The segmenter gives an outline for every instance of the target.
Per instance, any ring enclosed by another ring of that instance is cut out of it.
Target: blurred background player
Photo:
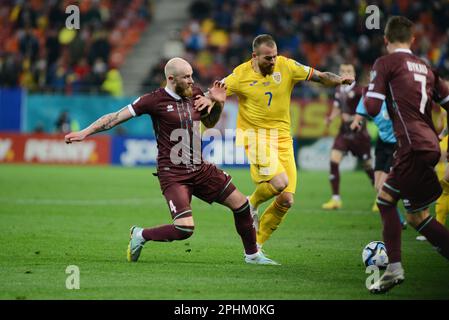
[[[354,131],[360,131],[364,126],[364,120],[365,118],[373,120],[378,129],[378,138],[376,142],[375,153],[375,167],[374,165],[375,188],[377,193],[380,191],[391,169],[393,161],[393,156],[396,146],[397,141],[393,129],[393,125],[388,112],[387,107],[385,102],[382,103],[381,111],[375,117],[371,117],[367,112],[363,102],[364,97],[362,96],[356,108],[356,114],[353,121],[350,126],[350,129]],[[401,224],[404,230],[406,228],[407,223],[397,208]],[[376,201],[373,206],[373,211],[378,213],[379,211]]]
[[[330,87],[345,84],[350,84],[354,81],[352,76],[339,76],[329,72],[321,72],[315,69],[283,56],[278,56],[277,46],[271,35],[263,34],[254,38],[252,48],[252,59],[236,67],[231,74],[224,79],[227,86],[227,95],[236,95],[238,99],[237,135],[236,140],[238,144],[243,144],[250,160],[250,171],[252,180],[256,185],[256,189],[249,198],[252,214],[257,226],[258,214],[257,210],[260,205],[272,198],[276,197],[274,201],[269,205],[261,216],[257,234],[257,242],[260,248],[278,227],[293,204],[294,194],[296,190],[297,172],[293,151],[293,142],[290,131],[290,102],[292,90],[296,83],[310,80]],[[255,132],[257,137],[255,141],[247,138],[250,132]],[[276,137],[274,142],[266,135],[275,132]]]
[[[361,161],[364,169],[374,186],[374,173],[371,161],[371,144],[370,137],[364,123],[357,132],[349,129],[355,115],[357,105],[362,95],[362,87],[358,86],[355,81],[349,86],[339,86],[336,90],[334,104],[331,114],[326,119],[326,125],[329,126],[333,119],[341,114],[341,123],[338,135],[336,137],[333,144],[330,157],[330,174],[329,178],[332,191],[332,198],[327,202],[322,205],[323,209],[329,210],[342,208],[342,201],[340,195],[340,177],[339,166],[344,156],[349,151]],[[341,64],[339,70],[340,76],[355,78],[355,72],[353,64]]]
[[[83,130],[65,135],[66,143],[81,141],[93,134],[107,130],[134,117],[144,114],[150,115],[156,127],[158,151],[158,164],[157,173],[162,191],[169,207],[173,219],[173,223],[150,228],[132,227],[127,254],[128,261],[136,262],[146,241],[158,241],[167,242],[187,239],[194,233],[194,223],[190,204],[193,195],[208,203],[217,202],[230,208],[234,213],[235,226],[242,240],[245,251],[245,262],[253,264],[278,264],[263,255],[256,247],[256,235],[248,203],[244,195],[238,191],[231,181],[230,176],[212,164],[203,162],[201,151],[201,137],[199,120],[208,128],[214,126],[218,120],[226,97],[224,85],[217,81],[209,91],[207,101],[199,87],[193,87],[192,68],[188,62],[180,58],[173,58],[166,63],[165,70],[167,84],[165,88],[160,88],[135,100],[134,102],[115,113],[105,115]],[[193,107],[194,99],[208,107],[206,112],[195,111]],[[185,135],[178,141],[172,139],[172,133],[177,130]]]
[[[448,111],[449,105],[449,89],[435,71],[421,59],[414,55],[410,49],[414,39],[412,22],[403,16],[394,16],[389,19],[385,28],[385,42],[388,54],[377,59],[372,69],[369,86],[364,101],[368,114],[375,117],[380,111],[382,103],[386,100],[388,112],[392,119],[394,130],[398,143],[393,166],[378,196],[377,201],[383,224],[383,237],[389,257],[389,263],[383,275],[368,289],[373,293],[384,293],[405,280],[404,271],[401,261],[401,226],[396,207],[398,200],[402,199],[406,210],[408,222],[435,247],[440,254],[449,260],[449,231],[429,214],[429,206],[441,196],[442,189],[434,169],[440,157],[439,139],[432,121],[432,99]]]

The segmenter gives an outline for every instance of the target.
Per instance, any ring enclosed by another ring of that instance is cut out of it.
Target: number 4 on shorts
[[[176,213],[176,206],[174,205],[172,200],[170,200],[169,203],[170,211],[171,209],[172,213]]]

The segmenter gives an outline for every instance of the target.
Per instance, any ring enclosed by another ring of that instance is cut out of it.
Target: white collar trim
[[[174,92],[169,88],[167,86],[164,88],[167,93],[175,99],[178,100],[182,100],[182,99],[179,95]]]
[[[394,52],[402,52],[412,54],[412,51],[409,49],[397,48],[399,49],[395,49]]]

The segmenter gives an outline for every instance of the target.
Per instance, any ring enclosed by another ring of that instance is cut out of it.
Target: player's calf
[[[447,259],[449,260],[449,230],[447,229],[437,221],[428,213],[428,209],[424,210],[424,211],[417,213],[408,214],[408,219],[409,223],[435,247],[436,247],[438,252]]]

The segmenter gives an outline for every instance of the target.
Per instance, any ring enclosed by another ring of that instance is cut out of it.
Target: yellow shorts
[[[295,193],[296,189],[297,175],[296,163],[295,163],[292,137],[289,138],[279,139],[278,143],[274,145],[270,145],[265,143],[258,143],[256,148],[251,148],[247,145],[245,149],[250,162],[250,172],[253,182],[257,184],[263,182],[270,181],[275,176],[283,172],[287,174],[289,182],[284,192]]]
[[[440,146],[441,152],[447,152],[448,144],[448,137],[449,137],[447,134],[442,140],[440,143]]]

